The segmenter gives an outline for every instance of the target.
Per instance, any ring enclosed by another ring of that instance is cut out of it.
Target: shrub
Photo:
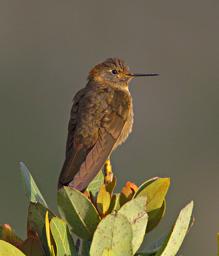
[[[148,234],[152,230],[159,224],[164,215],[166,207],[166,197],[170,184],[170,179],[157,177],[146,181],[138,187],[133,182],[127,182],[120,193],[115,193],[116,179],[109,170],[110,176],[104,176],[101,170],[96,178],[90,183],[87,189],[84,193],[68,187],[64,187],[58,191],[57,199],[59,216],[57,216],[49,210],[47,204],[39,190],[26,166],[21,162],[21,168],[22,178],[29,203],[27,223],[27,238],[23,240],[17,236],[11,226],[7,224],[2,225],[0,229],[0,256],[16,255],[21,256],[89,256],[130,256],[134,255],[143,256],[172,256],[176,255],[189,229],[192,216],[193,202],[191,202],[182,209],[175,223],[167,235],[160,238],[152,244],[148,246],[145,252],[139,252],[139,249],[144,239]]]

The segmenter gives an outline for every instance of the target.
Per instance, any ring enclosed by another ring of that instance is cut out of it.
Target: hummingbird
[[[116,148],[125,141],[132,130],[133,122],[133,110],[132,97],[129,90],[129,85],[132,79],[136,77],[156,76],[159,74],[151,73],[147,74],[131,73],[129,68],[125,62],[118,58],[110,58],[93,67],[89,73],[88,77],[88,81],[85,87],[77,92],[74,98],[69,121],[65,160],[58,181],[58,188],[68,186],[83,192],[89,184],[94,178],[103,166],[105,162]]]

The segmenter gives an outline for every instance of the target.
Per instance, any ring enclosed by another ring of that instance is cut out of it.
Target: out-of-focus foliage
[[[61,188],[58,192],[58,208],[60,216],[57,216],[50,211],[43,197],[26,166],[22,162],[21,167],[22,180],[25,186],[25,190],[29,201],[27,224],[27,238],[23,240],[17,236],[10,225],[5,224],[0,227],[0,256],[16,255],[21,256],[122,256],[172,256],[176,255],[188,231],[191,222],[193,206],[193,201],[182,209],[175,223],[169,232],[164,231],[167,235],[162,235],[161,238],[146,247],[145,252],[138,252],[139,249],[148,232],[154,229],[160,222],[165,214],[166,204],[166,197],[170,184],[170,179],[157,177],[144,182],[139,187],[132,182],[126,182],[120,193],[115,193],[116,180],[111,171],[111,166],[107,165],[108,171],[105,177],[101,170],[84,193],[68,187]]]

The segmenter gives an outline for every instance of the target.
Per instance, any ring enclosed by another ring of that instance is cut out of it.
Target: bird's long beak
[[[131,74],[127,74],[132,77],[137,77],[150,76],[157,76],[160,74],[154,73],[150,73],[146,74],[136,73],[132,74],[134,73],[129,73]]]

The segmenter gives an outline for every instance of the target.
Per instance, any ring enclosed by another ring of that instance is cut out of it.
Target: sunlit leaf
[[[135,192],[135,196],[133,197],[136,197],[138,193],[139,193],[143,190],[149,185],[158,179],[160,177],[154,177],[152,178],[148,180],[147,180],[141,184]]]
[[[14,246],[7,242],[2,240],[0,240],[0,256],[24,256],[26,255]]]
[[[102,255],[103,256],[116,256],[115,252],[114,254],[113,251],[109,249],[105,249]]]
[[[133,236],[132,243],[132,248],[133,254],[138,250],[142,243],[145,235],[148,218],[148,216],[146,212],[146,198],[144,197],[138,197],[128,202],[123,206],[121,208],[118,212],[126,217],[131,225],[132,229]]]
[[[51,237],[50,224],[49,216],[48,213],[49,215],[48,211],[46,211],[45,220],[45,227],[46,233],[47,243],[50,253],[51,256],[55,256],[55,249],[52,236]]]
[[[61,219],[57,217],[52,218],[50,225],[51,232],[55,241],[57,250],[57,256],[64,256],[62,255],[69,256],[77,256],[76,251],[73,240],[68,229],[68,227],[66,223]]]
[[[138,253],[134,255],[136,256],[155,256],[155,254],[153,253],[146,253],[142,252],[144,253]]]
[[[115,214],[110,214],[105,217],[99,224],[94,234],[91,246],[90,252],[90,256],[102,256],[104,252],[105,254],[110,251],[111,255],[119,256],[133,256],[132,247],[132,241],[133,237],[132,232],[132,228],[127,218],[121,214],[117,213],[113,213]]]
[[[142,185],[136,193],[134,197],[143,196],[145,196],[147,199],[147,212],[149,212],[162,207],[164,200],[170,185],[170,179],[168,178],[158,178],[154,180],[149,181],[151,182],[149,183],[148,181]]]
[[[171,232],[161,248],[156,254],[156,256],[175,256],[180,248],[183,241],[187,233],[191,219],[193,208],[193,201],[186,206],[186,207],[182,209],[175,223]]]
[[[60,214],[67,222],[71,227],[73,232],[83,239],[91,239],[96,228],[100,220],[100,216],[95,208],[88,198],[83,195],[80,191],[68,187],[64,187],[58,191],[58,207]]]
[[[97,196],[97,208],[101,216],[104,216],[107,212],[110,206],[111,198],[110,194],[106,189],[106,188],[105,184],[102,184],[100,188],[99,192]]]

